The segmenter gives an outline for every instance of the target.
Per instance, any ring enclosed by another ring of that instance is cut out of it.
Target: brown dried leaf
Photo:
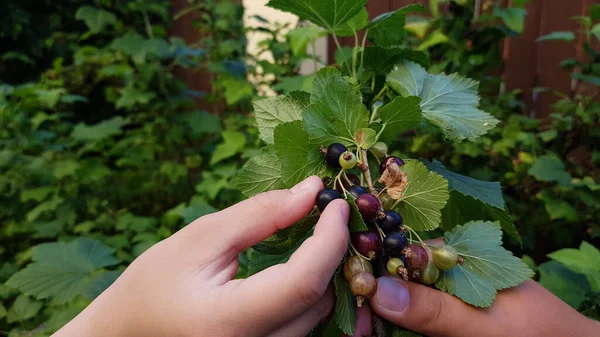
[[[389,160],[386,169],[379,179],[379,182],[385,184],[387,188],[387,192],[392,198],[397,200],[402,198],[404,190],[408,184],[408,177],[406,173],[401,171],[397,163],[393,160]]]

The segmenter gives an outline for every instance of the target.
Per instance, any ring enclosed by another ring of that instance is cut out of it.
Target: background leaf
[[[252,196],[265,191],[284,188],[281,169],[281,164],[275,153],[271,152],[267,152],[249,160],[244,166],[235,180],[235,186],[243,192],[247,196]]]
[[[91,32],[95,34],[101,32],[106,26],[110,25],[114,25],[117,23],[117,19],[115,15],[108,11],[91,6],[83,6],[76,12],[75,17],[78,20],[83,20],[88,27]]]
[[[479,99],[477,94],[478,82],[461,77],[457,74],[447,75],[429,75],[420,65],[405,61],[396,67],[387,77],[387,83],[394,90],[404,96],[419,96],[422,100],[420,104],[425,118],[442,129],[447,138],[460,140],[465,139],[473,140],[484,134],[498,123],[497,119],[478,109]]]
[[[270,0],[267,6],[295,14],[301,19],[309,20],[315,24],[324,28],[331,32],[341,27],[346,22],[353,18],[366,4],[368,0],[347,0],[343,1],[335,0]]]

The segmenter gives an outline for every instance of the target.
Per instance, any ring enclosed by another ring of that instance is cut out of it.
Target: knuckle
[[[420,304],[427,305],[427,309],[424,312],[418,323],[418,326],[425,326],[434,325],[438,323],[442,318],[447,306],[447,300],[445,296],[439,296],[440,294],[435,294],[429,293],[426,299]]]
[[[269,212],[273,211],[281,201],[278,197],[279,193],[275,190],[269,191],[259,194],[254,197],[254,202],[257,206],[259,213]]]
[[[304,308],[308,308],[315,304],[324,294],[327,288],[327,282],[324,281],[321,276],[314,273],[310,273],[305,275],[305,282],[298,289],[298,297],[300,305]]]

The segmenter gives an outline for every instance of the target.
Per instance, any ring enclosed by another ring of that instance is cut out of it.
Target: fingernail
[[[378,282],[378,287],[375,299],[376,303],[385,308],[394,312],[403,312],[408,308],[410,300],[410,296],[407,286],[400,281],[394,278],[386,277],[381,277]]]
[[[309,177],[302,181],[297,184],[290,189],[291,194],[295,194],[303,190],[304,190],[312,185],[312,179],[309,179],[312,177]]]

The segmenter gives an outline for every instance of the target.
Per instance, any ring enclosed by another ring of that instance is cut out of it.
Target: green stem
[[[361,60],[359,68],[359,74],[362,69],[363,69],[364,53],[365,49],[366,41],[368,34],[368,29],[366,29],[364,34],[361,46]]]
[[[356,31],[354,32],[355,44],[353,50],[353,55],[352,66],[353,76],[356,80],[357,76],[356,67],[358,55],[358,50],[359,46],[358,35]]]
[[[384,95],[387,90],[387,85],[384,85],[384,86],[376,96],[372,99],[371,104],[371,105],[378,100]]]
[[[343,59],[344,59],[343,63],[345,64],[349,74],[352,74],[352,72],[347,63],[347,60],[345,54],[344,54],[341,46],[335,34],[332,34],[332,36],[337,48],[342,54]]]

